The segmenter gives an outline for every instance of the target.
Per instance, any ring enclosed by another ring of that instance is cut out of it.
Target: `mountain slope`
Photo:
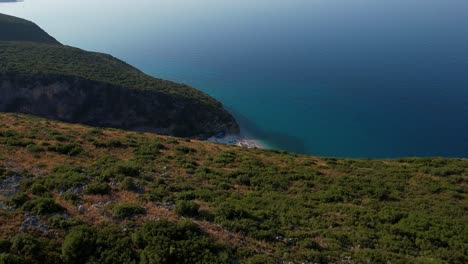
[[[60,44],[60,43],[35,24],[29,21],[15,17],[2,14],[0,14],[0,41],[28,41],[45,43],[50,44]]]
[[[317,263],[467,263],[468,209],[467,189],[468,177],[468,159],[412,158],[391,160],[339,159],[304,156],[265,150],[253,150],[162,136],[67,124],[24,115],[0,114],[0,193],[2,204],[0,211],[0,258],[18,259],[18,263],[78,263],[93,262],[116,263],[138,261],[145,263],[176,263],[184,261],[206,263],[276,263],[287,262],[302,263],[306,261]]]
[[[235,120],[223,107],[219,102],[207,95],[189,86],[151,77],[131,66],[109,55],[85,51],[75,48],[59,45],[52,45],[36,42],[0,41],[0,111],[26,113],[64,121],[106,127],[112,127],[180,136],[206,138],[218,132],[237,133],[239,128]],[[7,21],[11,20],[20,25],[24,21],[10,17],[2,19]],[[27,32],[17,31],[22,34]]]

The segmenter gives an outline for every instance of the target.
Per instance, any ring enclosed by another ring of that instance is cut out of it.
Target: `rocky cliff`
[[[25,113],[63,121],[86,124],[95,126],[120,128],[129,130],[149,132],[188,137],[206,138],[214,133],[221,131],[236,133],[238,130],[237,124],[230,114],[220,108],[217,112],[195,101],[184,98],[177,98],[161,92],[130,89],[106,83],[88,80],[76,77],[47,75],[28,76],[14,73],[0,74],[0,112],[10,112]]]
[[[14,31],[14,27],[6,29],[2,26],[0,31],[16,33],[1,37],[12,41],[0,41],[0,111],[25,113],[63,121],[103,127],[111,127],[137,131],[152,132],[183,137],[206,138],[218,132],[233,133],[239,132],[239,128],[234,118],[223,108],[222,104],[206,94],[186,85],[159,79],[149,76],[124,62],[106,54],[90,52],[71,47],[60,45],[54,42],[40,41],[36,42],[24,41],[30,35],[25,31]],[[0,26],[2,20],[8,20],[12,26],[15,18],[0,16]],[[19,19],[16,24],[27,23]]]

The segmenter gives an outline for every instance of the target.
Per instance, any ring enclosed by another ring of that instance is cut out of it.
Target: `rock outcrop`
[[[0,14],[0,112],[8,112],[25,113],[62,121],[85,124],[94,126],[119,128],[129,130],[205,139],[218,132],[235,133],[240,131],[236,121],[215,99],[187,85],[163,80],[147,75],[123,61],[106,54],[85,51],[80,49],[62,45],[35,24],[20,18]]]
[[[80,123],[94,126],[119,128],[129,130],[198,138],[206,138],[217,132],[222,131],[229,133],[236,133],[239,129],[235,119],[226,111],[221,108],[216,111],[209,107],[187,98],[177,98],[161,92],[130,89],[106,83],[88,80],[76,77],[44,75],[30,76],[0,73],[0,112],[13,112],[30,114],[57,120],[75,123]]]

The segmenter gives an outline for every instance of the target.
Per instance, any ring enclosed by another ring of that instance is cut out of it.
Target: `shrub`
[[[23,264],[24,262],[24,260],[20,257],[16,255],[4,253],[1,253],[0,256],[0,263],[3,264]]]
[[[142,215],[146,214],[146,210],[142,207],[137,205],[129,204],[118,204],[120,205],[116,205],[113,209],[113,214],[118,217],[121,218],[129,218],[138,215]]]
[[[104,226],[97,231],[96,244],[96,249],[91,261],[89,262],[96,263],[107,263],[111,264],[116,263],[134,264],[138,263],[138,256],[133,242],[128,234],[124,232],[121,232],[121,228],[117,226]]]
[[[192,148],[184,146],[177,146],[175,149],[177,153],[184,154],[196,153],[196,150]]]
[[[138,187],[135,182],[133,178],[129,177],[126,177],[120,184],[120,189],[128,191],[135,191],[139,188]]]
[[[90,195],[102,195],[109,194],[111,190],[110,186],[106,183],[90,183],[92,184],[88,184],[84,190],[84,193]]]
[[[235,158],[236,158],[236,154],[232,152],[226,151],[224,152],[222,152],[215,157],[213,161],[216,163],[222,164],[226,165],[231,163],[234,162]]]
[[[0,239],[0,253],[8,253],[10,250],[12,244],[11,243],[9,240]]]
[[[274,259],[270,256],[263,254],[259,254],[254,256],[253,256],[246,261],[247,264],[267,264],[272,263],[270,264],[277,263],[280,261]]]
[[[238,208],[231,204],[227,203],[223,203],[217,209],[215,214],[217,219],[222,220],[220,221],[227,220],[231,220],[238,219],[246,217],[249,217],[249,214],[242,209]]]
[[[69,141],[70,139],[69,137],[62,135],[57,135],[53,136],[53,140],[54,139],[57,141],[62,142]]]
[[[54,228],[67,229],[73,226],[75,226],[79,224],[80,223],[78,220],[71,218],[67,218],[57,215],[59,216],[53,216],[48,219],[49,225]]]
[[[73,205],[77,205],[81,203],[82,199],[82,197],[73,193],[65,193],[61,196],[66,200],[72,203]]]
[[[24,193],[18,193],[7,201],[7,204],[11,206],[13,206],[17,208],[21,207],[22,205],[26,203],[29,199],[28,195]]]
[[[140,145],[139,147],[135,149],[134,153],[138,158],[143,159],[153,159],[157,157],[160,153],[160,149],[161,150],[165,149],[165,146],[158,142],[144,142],[146,143]]]
[[[134,163],[130,162],[124,162],[117,164],[117,166],[115,168],[115,173],[120,175],[127,176],[136,177],[140,176],[140,173],[141,167]]]
[[[26,148],[29,152],[36,153],[43,151],[43,149],[39,146],[35,144],[31,144],[26,147]]]
[[[84,226],[80,226],[73,229],[69,232],[64,241],[62,245],[62,260],[66,263],[75,264],[86,263],[89,258],[93,255],[95,251],[96,239],[96,235],[93,230],[89,228]]]
[[[48,189],[43,185],[39,183],[34,183],[31,187],[31,192],[35,195],[42,195],[48,192]]]
[[[18,147],[27,147],[28,145],[35,144],[31,141],[26,141],[18,139],[12,138],[10,138],[6,140],[6,144],[7,146]]]
[[[140,263],[144,264],[163,263],[228,263],[227,255],[220,253],[221,249],[209,238],[203,235],[195,224],[189,221],[182,221],[176,224],[165,220],[146,223],[135,235],[135,239],[142,249],[140,256]]]
[[[38,199],[26,202],[23,206],[22,208],[27,211],[30,211],[40,215],[52,213],[63,212],[64,208],[59,205],[55,203],[54,199],[50,198],[38,198]]]
[[[44,179],[44,185],[49,189],[62,190],[66,190],[72,187],[77,187],[81,186],[88,181],[87,177],[83,174],[76,171],[69,170],[71,171],[63,171],[65,172],[60,171],[54,172],[48,175]]]
[[[50,240],[30,234],[19,234],[12,238],[11,254],[13,253],[23,257],[24,258],[22,263],[56,263],[59,261],[58,257],[56,253],[57,249],[55,245]]]
[[[46,149],[49,151],[51,151],[66,155],[72,156],[76,156],[84,152],[84,150],[80,145],[76,144],[59,144],[54,146],[50,146]]]
[[[164,188],[160,186],[157,187],[157,188],[152,191],[151,192],[149,195],[149,200],[154,202],[161,201],[166,201],[170,200],[170,193]]]
[[[199,212],[199,205],[191,201],[180,200],[176,202],[175,211],[178,215],[190,217],[198,216]]]
[[[125,148],[127,147],[122,141],[115,139],[110,140],[105,142],[96,142],[98,141],[93,142],[93,145],[99,148]]]

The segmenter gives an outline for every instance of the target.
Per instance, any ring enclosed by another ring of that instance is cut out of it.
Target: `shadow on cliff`
[[[285,150],[296,153],[305,154],[306,152],[304,144],[304,141],[299,138],[283,133],[272,131],[267,131],[261,128],[257,125],[252,120],[245,116],[229,108],[226,108],[236,119],[240,126],[242,131],[252,138],[256,138],[267,141],[272,143],[271,147]]]

